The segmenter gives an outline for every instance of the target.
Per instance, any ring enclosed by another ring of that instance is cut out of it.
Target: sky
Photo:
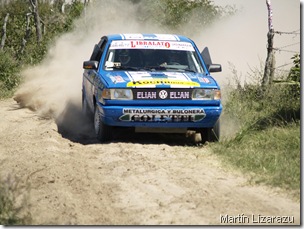
[[[266,0],[256,0],[252,1],[246,0],[213,0],[214,4],[220,6],[235,5],[239,12],[233,17],[217,23],[208,29],[201,33],[201,39],[198,43],[209,47],[214,62],[220,62],[223,66],[223,71],[220,76],[215,76],[219,81],[223,81],[223,78],[231,77],[232,71],[232,67],[236,69],[238,73],[245,82],[249,82],[253,79],[248,78],[249,73],[254,69],[261,69],[261,64],[265,63],[267,52],[268,13]],[[271,3],[273,15],[273,27],[275,31],[284,32],[291,32],[296,31],[300,33],[300,1],[296,0],[272,0]],[[275,34],[274,39],[274,48],[279,48],[286,51],[279,51],[275,52],[276,66],[280,68],[276,71],[277,75],[284,73],[291,67],[292,60],[290,59],[296,52],[300,52],[300,34],[295,35],[280,34]],[[280,66],[287,64],[284,68]]]

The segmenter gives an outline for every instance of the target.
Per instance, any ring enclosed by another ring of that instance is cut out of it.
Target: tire
[[[110,141],[112,138],[112,128],[109,126],[103,123],[101,120],[97,105],[95,106],[94,117],[94,127],[96,136],[99,141],[103,143],[106,142]]]
[[[84,94],[82,94],[82,112],[83,116],[89,119],[90,121],[92,117],[92,112],[91,112],[89,107],[88,104],[88,103]]]
[[[218,142],[220,138],[220,122],[219,118],[213,127],[214,128],[209,128],[203,129],[201,130],[201,134],[202,142],[204,143],[208,141],[209,142]]]

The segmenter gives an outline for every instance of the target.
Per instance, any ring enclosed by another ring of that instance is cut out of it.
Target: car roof
[[[192,43],[193,41],[187,37],[181,35],[171,34],[149,34],[133,33],[129,33],[127,34],[112,34],[105,36],[107,37],[109,41],[114,40],[150,40],[169,41],[175,41],[190,42]]]

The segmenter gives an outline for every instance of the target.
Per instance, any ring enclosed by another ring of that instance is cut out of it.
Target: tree
[[[34,16],[34,18],[36,29],[36,33],[37,41],[39,44],[42,40],[42,35],[41,22],[39,14],[38,3],[38,1],[36,0],[29,0],[32,7],[32,12]]]
[[[38,0],[31,0],[27,1],[21,0],[10,0],[6,1],[0,0],[0,53],[0,98],[3,96],[9,96],[21,81],[20,71],[26,66],[38,64],[45,56],[50,43],[54,40],[55,37],[72,29],[74,19],[81,15],[83,4],[79,1],[73,0],[73,2],[66,4],[66,12],[61,14],[61,7],[64,0],[39,0],[39,9],[38,6]],[[44,30],[46,24],[48,25],[48,30]]]
[[[167,27],[168,29],[177,31],[183,27],[188,24],[196,25],[201,28],[209,25],[224,14],[228,14],[232,11],[235,11],[234,8],[229,8],[228,12],[222,8],[215,5],[211,1],[207,0],[155,0],[151,1],[143,0],[129,0],[132,4],[136,4],[140,8],[138,16],[138,20],[144,23],[149,20],[155,22],[163,27]]]
[[[274,76],[274,71],[275,59],[273,47],[273,42],[274,32],[272,20],[272,11],[271,4],[270,0],[266,0],[266,2],[268,10],[268,26],[269,30],[267,34],[267,39],[268,43],[267,50],[267,56],[265,64],[264,75],[262,81],[262,88],[264,92],[267,89],[268,85],[272,84],[272,83]]]
[[[2,31],[2,36],[0,46],[0,50],[3,50],[5,44],[6,36],[6,27],[9,16],[9,13],[7,13],[5,17],[3,26]]]

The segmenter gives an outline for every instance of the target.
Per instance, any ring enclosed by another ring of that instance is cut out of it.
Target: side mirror
[[[84,61],[83,64],[83,69],[96,70],[98,69],[98,63],[99,65],[98,61]]]
[[[213,64],[211,58],[208,47],[205,47],[203,51],[201,53],[203,59],[207,67],[209,72],[221,72],[222,70],[221,65],[219,64]]]
[[[220,64],[211,64],[211,66],[210,64],[208,68],[209,72],[221,72],[222,70],[222,68]]]
[[[212,63],[211,57],[209,51],[208,47],[205,47],[203,51],[201,53],[203,59],[207,67],[211,65]]]

